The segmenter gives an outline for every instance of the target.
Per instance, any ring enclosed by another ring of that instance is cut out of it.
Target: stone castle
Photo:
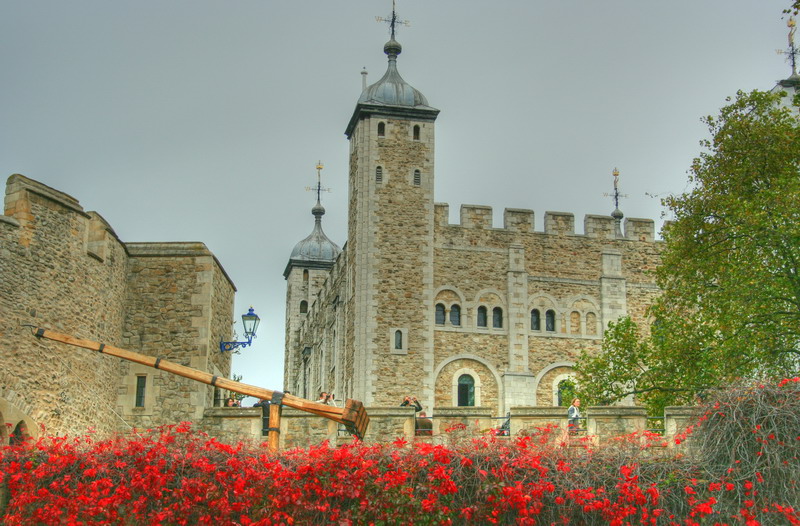
[[[334,392],[337,399],[356,398],[371,407],[396,406],[405,395],[415,395],[434,416],[454,407],[473,407],[498,417],[517,407],[551,407],[558,404],[561,386],[582,350],[597,351],[607,323],[624,314],[646,322],[646,311],[658,291],[649,272],[658,265],[661,243],[654,239],[654,221],[613,216],[586,216],[582,233],[577,233],[571,213],[545,212],[543,233],[535,231],[532,210],[505,209],[503,228],[493,228],[490,207],[462,205],[459,224],[450,224],[448,206],[433,201],[436,109],[400,76],[396,65],[401,46],[392,38],[384,48],[389,60],[385,76],[362,92],[346,130],[350,147],[348,241],[341,250],[322,231],[323,206],[317,201],[313,233],[294,247],[284,274],[287,279],[285,389],[314,400],[319,391]],[[19,174],[7,180],[4,214],[0,216],[0,336],[5,341],[0,366],[0,443],[11,437],[83,433],[88,427],[104,433],[189,421],[227,436],[260,436],[260,421],[244,409],[238,424],[224,424],[239,413],[219,411],[223,394],[217,389],[153,369],[35,339],[27,325],[35,325],[176,362],[223,377],[231,376],[231,353],[219,353],[218,342],[230,339],[235,287],[214,255],[201,243],[124,243],[98,213],[85,211],[75,198]]]
[[[647,309],[658,291],[651,273],[659,263],[662,243],[655,240],[653,220],[624,218],[618,209],[610,216],[585,216],[583,234],[576,233],[573,214],[546,211],[543,232],[534,231],[534,211],[506,208],[503,228],[493,228],[490,207],[462,205],[459,224],[450,224],[448,205],[434,202],[436,110],[419,91],[403,80],[396,65],[402,46],[393,38],[383,47],[389,62],[383,78],[363,90],[345,132],[350,144],[348,238],[342,250],[325,236],[320,222],[325,211],[318,200],[312,211],[316,221],[312,233],[294,248],[287,265],[285,389],[314,400],[320,391],[333,392],[337,399],[356,398],[371,406],[395,406],[407,395],[417,396],[427,412],[466,406],[490,408],[494,415],[503,416],[513,407],[559,405],[560,388],[571,375],[580,351],[598,351],[606,324],[626,314],[647,325]]]

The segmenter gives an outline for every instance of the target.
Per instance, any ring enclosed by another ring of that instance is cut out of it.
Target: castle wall
[[[117,421],[111,410],[116,396],[118,374],[116,361],[90,351],[36,339],[24,324],[30,324],[114,345],[122,344],[122,323],[126,290],[125,276],[127,260],[125,248],[99,214],[85,212],[74,198],[20,175],[12,175],[7,182],[5,201],[5,215],[0,217],[0,337],[4,343],[0,359],[0,398],[33,422],[29,429],[34,434],[41,425],[48,434],[80,433],[91,427],[101,432],[109,432],[116,427]]]
[[[0,335],[6,343],[0,357],[0,412],[4,417],[25,421],[32,435],[43,426],[48,434],[79,434],[90,428],[102,433],[203,418],[203,407],[213,405],[213,388],[101,354],[32,337],[31,330],[21,325],[29,324],[170,360],[224,376],[230,375],[230,356],[219,352],[218,342],[230,335],[234,286],[212,254],[200,243],[122,243],[99,214],[84,211],[75,198],[20,175],[12,175],[7,182],[4,215],[0,216]],[[144,408],[135,408],[136,375],[148,377]]]
[[[229,339],[234,289],[211,252],[201,243],[128,243],[130,255],[127,278],[128,282],[123,344],[127,349],[205,371],[229,378],[231,355],[219,351],[219,341]],[[196,421],[202,419],[204,409],[213,405],[214,388],[188,379],[129,362],[121,362],[120,367],[122,382],[117,399],[117,409],[133,427],[150,427],[187,420]],[[137,377],[144,376],[146,388],[143,407],[135,407]]]

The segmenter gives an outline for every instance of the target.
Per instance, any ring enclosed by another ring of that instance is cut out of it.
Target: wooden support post
[[[269,449],[274,452],[278,451],[280,440],[280,426],[282,405],[280,404],[271,403],[269,406],[269,417],[268,440]]]

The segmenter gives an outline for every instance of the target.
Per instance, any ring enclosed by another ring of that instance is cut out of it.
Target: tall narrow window
[[[308,309],[308,303],[306,300],[302,300],[300,303],[299,313],[303,314],[307,313]]]
[[[403,338],[402,331],[400,330],[396,330],[394,335],[395,341],[395,349],[399,350],[403,349]]]
[[[413,183],[416,187],[421,185],[421,174],[420,170],[416,170],[414,172]]]
[[[308,283],[309,279],[309,272],[308,270],[304,270],[303,273],[303,278],[302,278],[304,283]]]
[[[477,327],[487,327],[487,309],[483,306],[479,306],[477,313]]]
[[[376,168],[375,177],[375,182],[378,183],[382,183],[382,168],[383,167],[379,166]]]
[[[537,331],[541,330],[541,326],[540,311],[537,309],[533,309],[531,312],[531,330]]]
[[[435,312],[435,321],[436,325],[444,325],[445,321],[445,306],[440,303],[436,305]]]
[[[451,325],[456,326],[460,326],[460,305],[452,305],[450,312],[450,321]]]
[[[146,376],[142,375],[136,377],[136,384],[135,407],[145,407],[145,396],[146,380]]]
[[[458,406],[462,407],[465,406],[475,406],[475,382],[473,376],[466,374],[462,374],[458,380]]]
[[[555,312],[552,310],[546,310],[545,331],[551,332],[555,332]]]
[[[420,140],[420,127],[419,125],[415,125],[413,128],[413,140],[418,141]]]
[[[378,132],[378,137],[385,137],[385,123],[381,122],[378,125],[378,129],[377,134]]]
[[[495,307],[493,310],[493,328],[503,328],[503,310],[499,307]]]
[[[570,332],[573,334],[581,334],[581,317],[579,312],[573,311],[570,315]]]

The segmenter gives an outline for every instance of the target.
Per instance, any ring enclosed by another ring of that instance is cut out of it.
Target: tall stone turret
[[[302,342],[300,340],[299,329],[305,319],[333,265],[342,250],[326,236],[322,228],[321,219],[326,212],[319,199],[320,186],[318,182],[317,202],[311,210],[316,222],[311,233],[294,247],[283,275],[287,281],[286,306],[286,354],[284,366],[284,389],[298,389],[308,391],[296,393],[302,396],[309,396],[311,387],[308,383],[308,372],[303,366],[304,359]],[[319,163],[317,167],[318,173],[323,167]]]
[[[346,341],[353,353],[352,396],[369,404],[393,404],[410,390],[422,400],[433,401],[433,327],[429,318],[433,284],[434,186],[434,123],[439,111],[429,105],[422,93],[403,80],[397,69],[397,59],[402,49],[393,34],[383,49],[388,57],[388,68],[380,80],[363,90],[346,130],[350,146],[349,201],[347,260],[350,292],[347,306],[355,320],[361,320]]]

